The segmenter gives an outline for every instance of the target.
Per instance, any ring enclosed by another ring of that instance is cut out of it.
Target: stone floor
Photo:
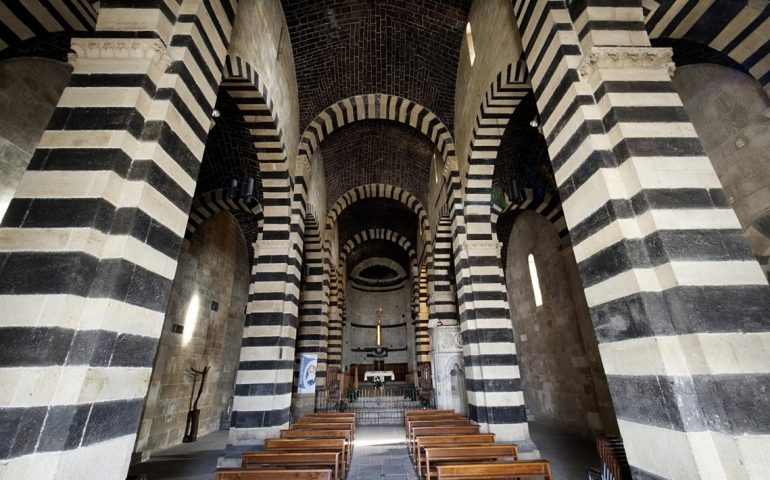
[[[553,475],[556,480],[583,480],[587,478],[587,467],[598,467],[600,462],[594,441],[583,438],[531,421],[529,425],[531,438],[540,451],[541,457],[547,459],[551,462]]]
[[[404,426],[362,426],[357,427],[354,454],[347,480],[416,480],[416,476],[409,457],[405,442]]]
[[[228,431],[218,431],[199,437],[195,443],[185,443],[175,447],[158,452],[147,461],[132,466],[129,471],[129,476],[143,473],[147,475],[148,480],[208,480],[212,479],[217,466],[217,459],[222,453],[227,443]]]
[[[417,480],[409,459],[404,441],[404,430],[402,426],[362,426],[357,427],[354,455],[347,480]],[[217,459],[223,450],[227,441],[227,431],[221,431],[200,437],[198,442],[178,446],[158,453],[149,460],[131,467],[130,474],[146,473],[149,480],[210,480],[216,468]],[[599,465],[593,442],[537,423],[530,423],[531,436],[543,456],[551,461],[555,480],[582,480],[586,478],[586,467]]]

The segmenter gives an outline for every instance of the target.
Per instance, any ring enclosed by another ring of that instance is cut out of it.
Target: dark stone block
[[[49,410],[39,442],[38,451],[49,451],[53,452],[77,448],[80,444],[81,439],[83,435],[88,415],[91,409],[91,404],[80,405],[52,406]]]

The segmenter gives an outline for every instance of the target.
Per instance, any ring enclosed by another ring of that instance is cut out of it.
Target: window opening
[[[472,29],[470,22],[468,22],[466,26],[466,39],[468,47],[469,53],[470,63],[472,67],[475,60],[475,46],[474,48]]]
[[[535,299],[536,306],[542,306],[543,302],[542,295],[540,287],[538,274],[534,256],[533,254],[529,254],[528,259],[529,270]]]

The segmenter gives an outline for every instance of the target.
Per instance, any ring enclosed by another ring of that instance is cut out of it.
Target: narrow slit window
[[[466,26],[466,39],[468,47],[470,63],[472,67],[475,60],[475,46],[474,48],[472,29],[470,22],[468,22]]]
[[[542,306],[543,302],[542,297],[537,270],[535,262],[534,255],[530,254],[528,257],[528,262],[530,275],[533,289],[536,306]]]

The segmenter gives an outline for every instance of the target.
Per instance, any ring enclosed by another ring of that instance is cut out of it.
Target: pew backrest
[[[446,463],[462,463],[475,462],[487,460],[495,460],[506,459],[515,461],[518,460],[518,449],[516,445],[512,444],[490,444],[492,445],[474,446],[430,447],[425,448],[424,456],[425,460],[425,476],[426,480],[430,480],[433,473],[431,467]]]
[[[288,453],[266,452],[250,452],[244,453],[241,457],[241,465],[242,469],[265,468],[286,468],[301,469],[305,467],[321,468],[323,469],[328,468],[333,471],[333,479],[341,479],[342,473],[338,466],[341,464],[341,453],[329,451],[330,452],[294,452]]]
[[[524,478],[541,478],[547,480],[553,480],[551,472],[550,463],[546,460],[527,460],[529,461],[484,463],[474,464],[439,465],[437,469],[438,480],[483,480],[506,479],[513,477]]]
[[[414,449],[414,453],[419,471],[421,470],[423,459],[422,452],[424,448],[455,445],[459,446],[476,445],[486,445],[493,444],[495,440],[495,434],[488,433],[482,434],[454,435],[426,436],[422,436],[418,438]]]
[[[257,470],[251,469],[229,469],[216,471],[215,480],[333,480],[333,471],[329,469],[261,469]]]

